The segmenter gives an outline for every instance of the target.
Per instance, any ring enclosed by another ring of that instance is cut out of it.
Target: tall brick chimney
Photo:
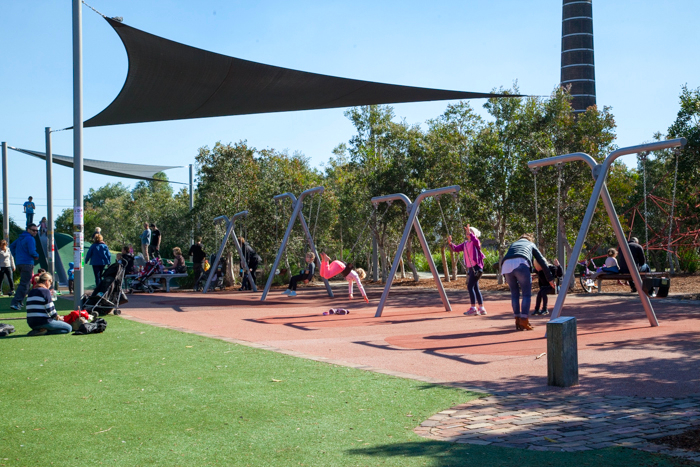
[[[594,52],[592,8],[592,0],[563,0],[562,39],[561,70],[561,86],[571,86],[570,92],[573,97],[572,106],[575,112],[584,112],[588,107],[596,104]]]

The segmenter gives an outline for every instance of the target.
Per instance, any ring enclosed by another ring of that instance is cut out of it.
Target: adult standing
[[[195,242],[190,248],[187,255],[192,257],[193,265],[193,270],[195,279],[194,288],[195,291],[199,290],[200,285],[201,277],[204,271],[204,262],[207,256],[203,248],[202,241],[202,237],[196,237]]]
[[[260,257],[254,249],[247,243],[243,237],[239,237],[239,242],[245,258],[245,264],[246,262],[254,281],[257,268],[262,259]],[[252,290],[252,286],[248,278],[247,272],[243,269],[245,266],[243,261],[241,261],[242,282],[240,290]]]
[[[161,258],[160,251],[160,247],[162,238],[160,231],[154,223],[150,223],[151,235],[151,240],[149,248],[149,253],[152,258]]]
[[[534,259],[541,264],[548,264],[533,242],[533,237],[529,234],[525,234],[510,245],[503,259],[501,270],[510,289],[512,306],[515,317],[515,326],[518,331],[535,329],[529,324],[529,315],[531,300],[532,279],[531,274]],[[553,278],[548,268],[544,268],[543,271],[549,284],[554,288]],[[522,290],[522,304],[520,300],[520,294]]]
[[[33,223],[34,214],[36,207],[32,196],[29,196],[27,201],[23,204],[24,210],[25,215],[26,213],[26,223],[27,227]]]
[[[10,245],[11,254],[15,257],[16,268],[20,274],[20,281],[15,294],[12,300],[10,308],[14,310],[20,310],[24,299],[28,291],[30,282],[33,275],[34,267],[35,262],[39,259],[36,249],[36,241],[34,237],[38,234],[38,229],[36,225],[32,223],[27,226],[26,231],[21,233],[15,242]]]
[[[14,258],[10,250],[7,246],[7,243],[4,239],[0,241],[0,296],[2,293],[2,282],[5,276],[7,277],[9,288],[9,294],[10,296],[14,295],[14,287],[13,272],[15,269],[15,265]]]
[[[635,237],[631,237],[628,244],[634,262],[639,272],[650,272],[650,268],[647,263],[643,247],[639,244],[639,240]],[[618,258],[620,274],[629,274],[630,270],[623,253]],[[637,291],[633,281],[629,281],[631,292],[635,293]]]
[[[96,234],[93,238],[94,243],[92,244],[87,253],[84,262],[92,264],[95,280],[95,289],[100,285],[102,278],[102,273],[105,267],[111,263],[111,254],[108,247],[104,242],[101,234]]]
[[[149,260],[149,248],[151,241],[151,231],[147,222],[144,222],[143,227],[144,225],[144,230],[140,236],[142,253],[145,261],[148,262]]]
[[[34,336],[49,334],[66,334],[72,332],[72,326],[63,321],[61,317],[57,315],[51,294],[51,290],[53,278],[48,272],[44,272],[38,277],[36,286],[29,293],[27,297],[27,323],[32,330],[27,335]]]
[[[101,234],[101,228],[99,227],[95,227],[92,237],[92,241],[94,244],[95,240],[95,236],[99,234],[100,236]]]
[[[464,228],[465,232],[465,241],[461,244],[455,246],[452,242],[452,237],[448,235],[448,243],[452,252],[463,252],[464,262],[467,272],[467,284],[471,305],[470,309],[463,314],[470,316],[475,315],[486,315],[487,313],[483,305],[483,298],[478,285],[484,266],[483,260],[485,256],[481,250],[481,246],[479,238],[480,234],[479,230],[467,224]],[[478,302],[479,308],[475,308]]]

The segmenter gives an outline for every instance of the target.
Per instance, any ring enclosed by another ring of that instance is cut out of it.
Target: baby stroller
[[[122,289],[125,271],[125,265],[120,262],[116,262],[108,267],[102,274],[102,279],[98,287],[95,288],[90,296],[83,295],[81,299],[81,310],[84,310],[92,314],[97,312],[100,316],[109,314],[111,312],[116,315],[120,314],[119,305],[129,302]]]
[[[206,272],[202,274],[200,281],[200,285],[204,286],[211,275],[212,278],[210,287],[213,291],[217,288],[223,291],[225,287],[224,282],[225,274],[227,263],[226,259],[222,256],[216,269],[212,267]],[[213,254],[210,258],[209,262],[213,265],[217,256]]]
[[[153,275],[163,270],[162,261],[158,258],[153,258],[143,266],[142,270],[138,273],[137,277],[132,280],[131,285],[130,293],[137,292],[143,292],[152,293],[161,289],[160,284],[150,281]]]

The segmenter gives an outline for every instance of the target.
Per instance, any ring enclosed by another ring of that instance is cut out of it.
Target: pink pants
[[[349,296],[353,297],[353,282],[357,284],[359,290],[364,298],[367,298],[366,293],[362,285],[359,275],[355,271],[351,271],[346,278],[348,282],[349,288]]]
[[[346,264],[340,261],[336,260],[329,264],[326,260],[321,263],[320,273],[321,277],[326,278],[324,279],[329,279],[341,273],[345,268]]]

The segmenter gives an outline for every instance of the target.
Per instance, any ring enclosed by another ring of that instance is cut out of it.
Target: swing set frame
[[[304,199],[309,196],[320,195],[325,191],[323,186],[312,188],[301,193],[298,198],[292,193],[285,193],[274,196],[273,201],[280,202],[284,199],[290,199],[292,203],[293,211],[273,265],[270,271],[267,282],[260,300],[265,301],[272,284],[275,274],[280,262],[295,223],[298,218],[304,232],[311,250],[315,255],[315,262],[318,270],[320,270],[320,258],[316,249],[313,238],[302,212]],[[329,297],[333,299],[334,295],[327,279],[322,277]]]
[[[601,164],[597,164],[594,158],[585,153],[575,153],[547,158],[529,162],[528,167],[533,168],[554,165],[560,163],[579,161],[584,161],[590,166],[595,183],[580,230],[571,255],[572,260],[568,263],[563,283],[568,285],[573,279],[577,263],[575,259],[579,257],[599,199],[602,199],[621,251],[628,265],[636,265],[631,254],[626,237],[616,212],[605,182],[608,173],[614,161],[621,156],[646,151],[654,151],[680,147],[684,147],[687,143],[686,138],[678,138],[619,149],[609,154]],[[630,267],[630,273],[651,326],[656,328],[659,324],[648,296],[643,290],[641,277],[637,267]],[[568,287],[562,287],[558,295],[550,321],[560,316],[568,291]]]
[[[409,212],[407,221],[388,277],[376,312],[374,317],[381,317],[392,283],[397,271],[402,254],[407,242],[411,230],[415,229],[416,233],[429,266],[442,301],[446,311],[452,311],[450,303],[447,297],[432,257],[429,246],[424,234],[417,216],[421,202],[430,197],[438,197],[443,194],[454,193],[458,193],[461,188],[457,185],[429,190],[422,192],[413,203],[405,194],[399,193],[375,197],[371,199],[372,203],[376,206],[382,202],[391,203],[396,200],[402,201]]]
[[[226,230],[214,262],[211,266],[211,271],[216,271],[228,240],[232,237],[240,258],[244,265],[249,281],[252,285],[252,291],[257,293],[257,288],[253,277],[248,266],[245,256],[237,237],[235,233],[235,223],[236,219],[245,217],[248,215],[248,211],[241,211],[241,212],[234,214],[231,219],[224,215],[215,218],[212,222],[216,225],[225,222]],[[203,294],[207,293],[212,281],[214,275],[213,273],[208,275],[206,283],[202,291]]]

